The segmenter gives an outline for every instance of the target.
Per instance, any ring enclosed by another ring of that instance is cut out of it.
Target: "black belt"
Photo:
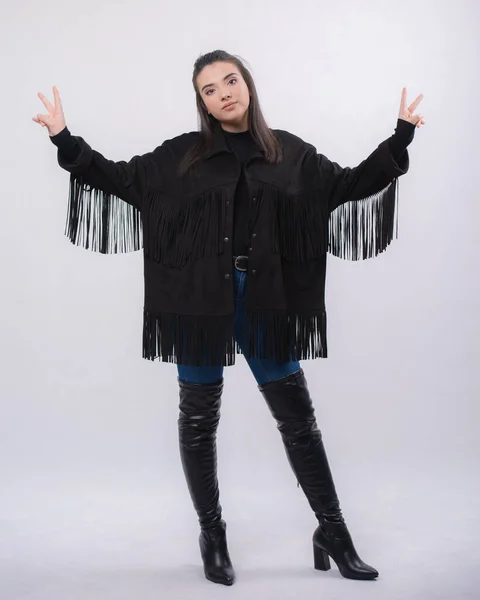
[[[244,272],[248,270],[248,256],[242,255],[238,255],[240,256],[235,256],[233,257],[234,261],[234,267],[238,270]]]

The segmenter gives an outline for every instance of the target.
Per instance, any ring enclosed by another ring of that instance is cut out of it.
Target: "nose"
[[[231,97],[231,93],[230,93],[227,88],[223,93],[222,96],[222,100],[230,99]]]

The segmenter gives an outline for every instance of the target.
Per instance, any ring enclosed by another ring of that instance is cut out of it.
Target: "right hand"
[[[39,114],[31,119],[43,127],[47,127],[49,134],[51,137],[61,132],[66,126],[65,119],[58,89],[54,85],[53,89],[54,99],[54,107],[43,94],[39,92],[38,95],[49,112],[47,115]]]

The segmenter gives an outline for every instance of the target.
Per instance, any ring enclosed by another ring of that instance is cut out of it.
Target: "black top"
[[[224,131],[228,146],[235,154],[241,165],[241,173],[235,193],[234,206],[234,221],[233,252],[233,256],[244,255],[248,256],[249,240],[250,236],[248,228],[248,224],[250,211],[250,194],[245,176],[244,169],[245,162],[249,159],[251,154],[257,147],[253,139],[249,130],[243,132],[235,133]]]

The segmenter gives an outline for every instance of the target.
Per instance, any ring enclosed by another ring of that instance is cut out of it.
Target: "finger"
[[[42,122],[36,117],[32,117],[32,120],[37,123],[41,125],[43,127],[47,126],[46,125],[46,124]]]
[[[410,112],[414,112],[416,108],[423,98],[423,94],[420,94],[415,100],[409,107]]]
[[[47,120],[51,117],[49,115],[45,115],[40,114],[36,115],[36,120],[37,118],[39,123],[43,123],[47,124]]]
[[[56,86],[53,86],[54,99],[55,107],[57,110],[58,111],[63,112],[63,109],[60,97],[60,95]]]
[[[55,109],[54,107],[49,101],[42,93],[38,92],[38,95],[47,109],[48,111],[53,113]]]
[[[401,100],[400,107],[400,111],[403,112],[406,106],[407,92],[406,87],[402,88]]]

